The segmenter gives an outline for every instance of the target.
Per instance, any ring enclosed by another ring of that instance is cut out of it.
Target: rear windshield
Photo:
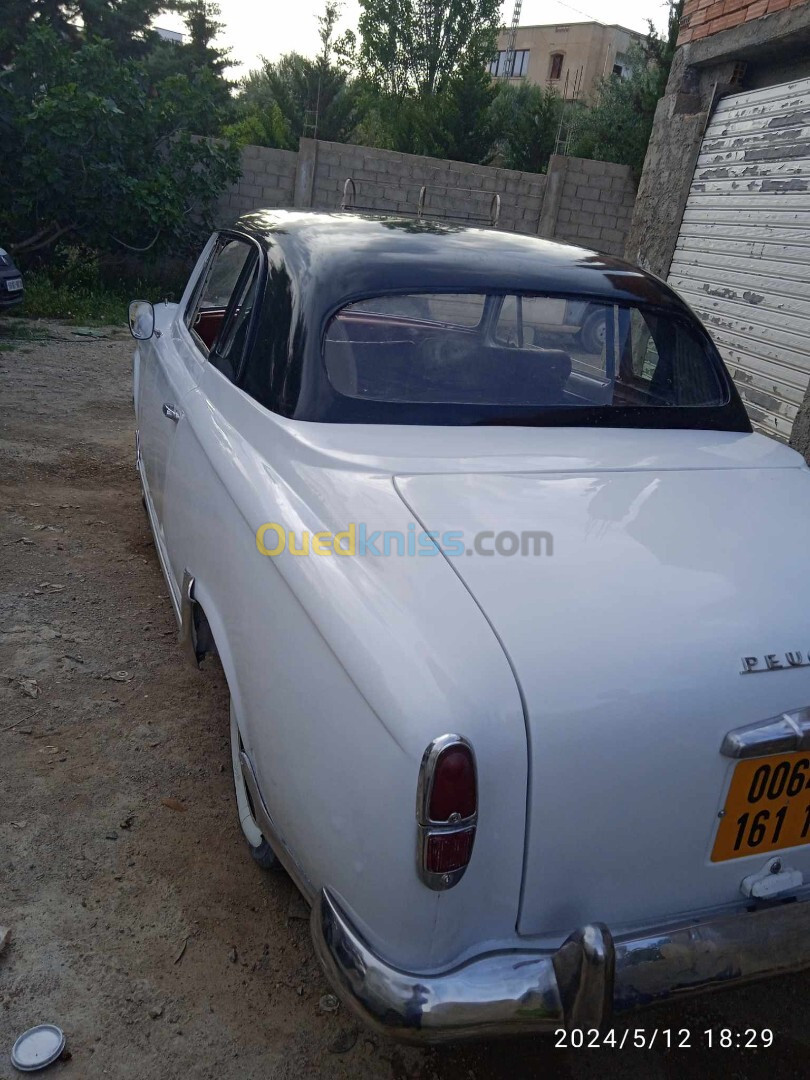
[[[345,306],[331,320],[324,339],[324,360],[331,387],[346,398],[393,403],[552,408],[585,407],[649,409],[720,407],[730,399],[714,350],[696,325],[672,312],[625,304],[533,294],[497,294],[421,293],[370,298]]]

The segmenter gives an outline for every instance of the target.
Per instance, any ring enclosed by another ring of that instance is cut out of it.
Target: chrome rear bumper
[[[612,1015],[667,999],[810,966],[810,903],[792,903],[683,926],[615,944],[607,928],[595,923],[576,932],[555,952],[529,950],[504,951],[475,957],[452,970],[435,975],[419,975],[395,969],[376,956],[358,935],[326,889],[312,907],[311,926],[315,950],[334,988],[367,1024],[395,1038],[422,1043],[501,1035],[546,1032],[559,1028],[601,1028]]]

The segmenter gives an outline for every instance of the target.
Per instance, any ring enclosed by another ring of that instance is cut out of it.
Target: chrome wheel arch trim
[[[240,751],[239,758],[243,777],[253,805],[256,821],[264,837],[270,845],[281,864],[308,904],[312,905],[316,895],[316,890],[283,840],[272,818],[261,794],[253,766],[247,753],[244,748]]]
[[[184,649],[193,665],[199,667],[206,655],[218,653],[217,643],[204,608],[197,598],[194,575],[186,568],[183,576],[180,595],[180,625],[178,633],[178,641]]]
[[[178,636],[178,641],[195,666],[199,666],[199,661],[194,640],[194,588],[195,580],[188,569],[185,569],[180,592],[180,614]]]
[[[241,753],[244,749],[233,697],[229,697],[229,714],[232,768],[234,777],[235,795],[240,826],[247,842],[252,848],[258,848],[264,838],[261,828],[255,817],[241,762]]]

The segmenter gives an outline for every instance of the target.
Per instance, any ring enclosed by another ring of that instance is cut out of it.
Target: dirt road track
[[[691,1029],[693,1050],[555,1050],[551,1040],[524,1040],[423,1050],[403,1048],[358,1028],[345,1009],[324,1015],[318,1001],[328,990],[311,950],[303,905],[284,873],[263,873],[250,861],[236,823],[230,777],[225,686],[218,668],[197,672],[187,666],[175,642],[175,624],[140,502],[133,460],[129,338],[119,329],[100,339],[76,337],[66,325],[39,326],[52,336],[7,347],[0,326],[0,924],[11,924],[14,938],[0,957],[0,1080],[16,1076],[7,1056],[15,1036],[36,1022],[53,1021],[65,1029],[72,1058],[46,1073],[61,1080],[211,1078],[222,1080],[313,1077],[455,1080],[612,1077],[674,1078],[712,1075],[774,1080],[810,1074],[810,977],[797,976],[639,1015],[632,1027]],[[700,1031],[772,1027],[776,1040],[770,1051],[700,1050]],[[162,800],[178,800],[186,810],[170,809]]]

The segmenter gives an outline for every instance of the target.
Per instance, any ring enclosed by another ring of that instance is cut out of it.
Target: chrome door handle
[[[172,403],[164,403],[162,407],[163,414],[172,421],[176,423],[181,419],[181,413]]]

